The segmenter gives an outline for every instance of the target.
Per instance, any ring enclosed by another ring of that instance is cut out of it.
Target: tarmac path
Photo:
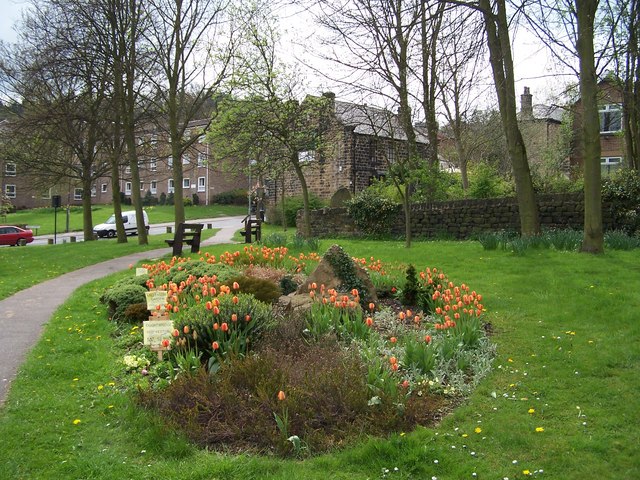
[[[50,319],[57,308],[79,287],[93,280],[127,269],[128,265],[143,259],[156,258],[172,253],[170,248],[162,248],[133,254],[92,265],[62,275],[18,292],[10,297],[0,301],[0,374],[0,407],[4,404],[5,398],[10,386],[26,356],[40,338],[44,326]],[[232,238],[235,232],[241,228],[242,217],[222,217],[216,219],[191,221],[202,223],[211,223],[213,228],[220,229],[215,235],[201,242],[201,246],[216,244],[233,243]]]

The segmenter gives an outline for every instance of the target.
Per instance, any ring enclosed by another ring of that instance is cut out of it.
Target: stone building
[[[529,87],[524,87],[524,92],[520,97],[521,107],[518,117],[519,126],[524,140],[530,166],[541,169],[548,168],[560,168],[564,171],[568,172],[568,146],[564,144],[568,141],[563,137],[561,130],[564,110],[559,107],[540,104],[533,104],[533,96],[530,91]]]
[[[318,149],[299,152],[299,157],[310,193],[326,201],[339,198],[346,198],[359,192],[371,185],[372,181],[386,176],[390,166],[398,159],[407,156],[407,137],[401,126],[397,115],[387,110],[366,105],[360,105],[336,100],[333,93],[324,93],[330,102],[329,117],[324,121],[321,145]],[[294,173],[285,173],[282,178],[265,179],[267,201],[271,203],[277,201],[283,194],[287,197],[301,195],[300,183]],[[416,129],[416,139],[420,156],[427,160],[428,140],[424,134]]]

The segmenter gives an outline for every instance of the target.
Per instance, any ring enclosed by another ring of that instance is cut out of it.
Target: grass
[[[2,223],[10,225],[39,225],[36,235],[54,234],[54,208],[36,208],[38,209],[22,210],[7,215],[5,219],[0,218]],[[187,220],[207,218],[214,218],[224,216],[232,216],[245,215],[248,208],[244,206],[222,205],[210,205],[208,206],[197,206],[185,207],[185,216]],[[174,222],[174,206],[161,206],[145,207],[151,224]],[[111,205],[96,205],[91,208],[94,225],[104,222],[114,213]],[[69,214],[69,231],[82,231],[83,226],[82,207],[70,207]],[[65,232],[66,222],[66,209],[62,208],[57,210],[57,232]],[[123,211],[133,210],[131,206],[122,205]]]
[[[466,283],[483,295],[499,352],[494,371],[464,403],[434,429],[421,428],[382,439],[367,439],[346,449],[300,462],[248,455],[221,454],[199,451],[147,412],[138,410],[121,390],[125,380],[121,353],[110,338],[116,327],[106,320],[105,309],[97,300],[102,290],[129,271],[84,286],[56,313],[13,384],[0,418],[4,462],[0,463],[0,478],[53,478],[294,479],[395,479],[532,478],[571,479],[594,478],[640,478],[639,435],[636,427],[640,384],[640,354],[637,309],[640,299],[640,254],[636,251],[614,251],[601,256],[543,250],[517,256],[500,250],[484,251],[478,242],[416,242],[409,253],[416,268],[435,266],[444,270],[452,280]],[[406,264],[408,253],[399,242],[339,241],[350,255]],[[219,254],[230,246],[215,246],[206,250]],[[323,240],[321,252],[331,244]]]
[[[136,237],[128,237],[127,244],[119,244],[114,241],[102,240],[95,242],[65,243],[54,245],[41,245],[0,249],[0,300],[40,282],[83,267],[111,259],[142,251],[168,247],[164,240],[173,238],[173,234],[164,234],[160,235],[150,235],[148,245],[139,245]],[[206,230],[201,233],[203,240],[214,234],[216,230]]]

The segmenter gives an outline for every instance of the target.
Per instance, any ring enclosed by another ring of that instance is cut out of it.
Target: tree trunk
[[[301,186],[303,201],[303,213],[304,217],[303,222],[303,231],[302,233],[305,238],[309,238],[311,234],[310,219],[310,214],[309,197],[308,188],[304,174],[298,160],[298,152],[293,152],[291,159],[291,163],[300,182]]]
[[[403,197],[403,207],[405,218],[405,248],[410,248],[412,241],[411,218],[411,212],[410,208],[411,206],[409,198],[410,196],[410,189],[408,185],[405,185],[405,191]]]
[[[594,56],[594,46],[593,41],[595,16],[599,0],[582,0],[576,2],[577,30],[577,49],[580,66],[580,90],[583,113],[582,137],[584,153],[584,234],[581,251],[594,254],[603,253],[604,249],[604,237],[602,220],[600,147],[600,129],[597,99],[598,88]]]
[[[82,184],[83,190],[82,196],[83,212],[83,227],[84,241],[94,241],[93,232],[92,210],[91,193],[91,178],[85,173],[83,176]]]
[[[516,191],[522,235],[527,236],[538,235],[540,231],[540,224],[538,214],[538,208],[529,167],[525,145],[517,121],[513,65],[509,35],[509,28],[504,0],[497,0],[498,13],[494,14],[489,0],[478,0],[484,18],[494,82],[499,104],[502,123],[505,134],[516,187]]]

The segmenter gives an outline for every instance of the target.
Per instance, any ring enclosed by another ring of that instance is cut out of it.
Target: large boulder
[[[317,286],[324,285],[326,289],[333,289],[343,292],[349,292],[356,287],[361,298],[367,302],[377,302],[376,290],[367,272],[363,268],[356,264],[350,256],[338,245],[332,245],[324,255],[316,268],[309,276],[306,281],[297,289],[297,294],[308,295],[312,283],[316,283]]]

